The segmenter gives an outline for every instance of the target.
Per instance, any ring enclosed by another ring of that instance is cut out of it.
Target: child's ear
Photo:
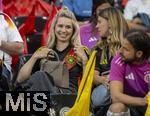
[[[137,51],[136,54],[137,57],[140,58],[142,57],[143,53],[142,51]]]

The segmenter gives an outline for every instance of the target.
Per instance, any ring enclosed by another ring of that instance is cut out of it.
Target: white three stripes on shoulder
[[[115,64],[117,64],[121,66],[123,65],[123,63],[121,59],[121,57],[119,57],[115,62]]]

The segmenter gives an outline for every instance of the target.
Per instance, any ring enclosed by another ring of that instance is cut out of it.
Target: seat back
[[[35,28],[37,32],[42,32],[44,28],[45,24],[47,20],[47,17],[45,16],[35,16]],[[29,16],[17,16],[13,18],[13,20],[15,24],[17,27],[18,28],[25,22],[28,17]]]
[[[32,54],[27,54],[19,56],[19,59],[16,65],[16,71],[14,73],[12,80],[12,84],[14,84],[17,78],[18,74],[19,71],[24,64],[31,58]]]
[[[59,93],[57,94],[53,94],[49,95],[52,96],[50,98],[51,102],[50,106],[51,106],[50,110],[49,110],[51,114],[54,113],[55,113],[56,116],[65,116],[65,112],[66,112],[74,105],[77,95],[78,94],[69,94],[71,93],[67,94],[63,93]]]
[[[35,28],[37,31],[38,32],[42,32],[45,26],[47,19],[47,17],[43,16],[36,16]]]
[[[40,33],[36,33],[34,34],[26,35],[27,46],[28,50],[28,54],[33,54],[40,46],[41,48],[41,40],[42,34]]]

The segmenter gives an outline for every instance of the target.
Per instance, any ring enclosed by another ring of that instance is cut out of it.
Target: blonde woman
[[[50,91],[65,92],[71,92],[75,93],[77,92],[78,84],[78,76],[82,74],[82,70],[86,64],[87,60],[88,60],[86,54],[83,49],[84,48],[80,45],[79,30],[79,26],[73,13],[66,8],[62,8],[56,15],[53,20],[49,33],[47,44],[47,46],[41,49],[34,53],[27,63],[22,67],[19,73],[17,80],[18,83],[21,83],[27,81],[27,83],[31,82],[34,87],[35,85],[34,89],[32,86],[32,90],[39,91],[37,90],[42,90],[46,91],[46,90]],[[43,77],[42,76],[41,72],[38,72],[40,66],[37,60],[47,57],[48,52],[50,52],[50,53],[49,57],[53,58],[54,56],[54,52],[52,51],[55,51],[58,55],[60,60],[65,62],[67,65],[72,67],[69,70],[69,87],[70,88],[66,89],[55,87],[51,87],[49,82]],[[38,71],[33,75],[38,75],[38,77],[35,76],[30,79],[30,76],[33,68],[38,68],[33,72]],[[82,65],[78,65],[80,64],[77,62],[81,62]],[[70,50],[72,50],[74,51],[70,53]],[[66,58],[70,58],[72,60],[70,60]],[[80,61],[78,60],[79,58],[80,60]],[[36,63],[36,67],[35,65]]]
[[[128,26],[127,23],[124,18],[122,13],[118,10],[114,8],[109,8],[102,10],[98,15],[97,26],[99,34],[100,32],[101,38],[96,44],[93,49],[97,50],[96,61],[95,75],[94,80],[94,84],[96,85],[96,89],[95,87],[92,94],[92,101],[95,107],[99,107],[100,105],[105,106],[103,105],[107,105],[111,102],[106,101],[109,99],[109,96],[107,88],[109,84],[109,80],[108,78],[110,66],[110,61],[111,63],[112,58],[117,52],[121,46],[121,42],[119,41],[123,38],[123,34],[128,30]]]

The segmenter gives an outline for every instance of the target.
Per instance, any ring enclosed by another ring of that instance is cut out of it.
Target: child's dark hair
[[[112,7],[113,6],[113,2],[110,0],[93,0],[92,14],[92,17],[90,21],[91,21],[96,18],[96,11],[97,7],[105,3],[109,3]]]
[[[143,52],[143,55],[142,60],[146,60],[150,58],[150,36],[145,32],[140,30],[134,29],[127,31],[124,36],[125,40],[126,39],[131,43],[135,50],[139,50]]]

